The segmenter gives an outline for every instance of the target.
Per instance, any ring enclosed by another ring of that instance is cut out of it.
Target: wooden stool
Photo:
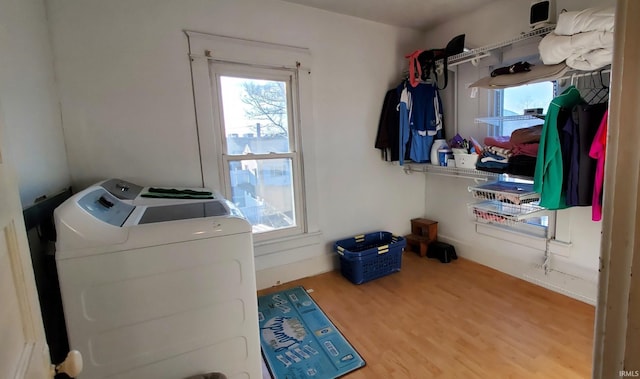
[[[429,244],[432,242],[437,240],[437,226],[438,222],[422,218],[411,219],[411,234],[405,236],[406,242],[406,247],[408,251],[414,250],[422,257],[426,256]]]

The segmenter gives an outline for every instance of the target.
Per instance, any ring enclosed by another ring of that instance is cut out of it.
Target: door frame
[[[637,37],[640,33],[640,24],[637,20],[640,15],[640,2],[633,0],[618,0],[616,9],[614,43],[609,114],[604,186],[604,195],[598,300],[596,312],[593,373],[593,378],[609,378],[625,376],[640,376],[640,275],[638,268],[640,264],[640,191],[639,185],[640,175],[640,108],[637,103],[640,96],[640,44]]]
[[[17,311],[20,320],[19,324],[10,324],[4,320],[0,320],[0,327],[2,331],[9,331],[13,328],[22,328],[22,333],[9,333],[14,339],[14,344],[3,345],[3,349],[7,346],[14,346],[2,352],[5,357],[10,357],[11,364],[15,368],[10,379],[43,379],[52,377],[49,349],[46,340],[28,241],[23,216],[19,193],[17,177],[10,166],[3,158],[3,147],[5,142],[2,138],[4,126],[4,118],[0,108],[0,231],[3,235],[4,245],[2,249],[7,255],[8,262],[7,267],[2,267],[4,275],[11,275],[11,280],[4,280],[8,285],[3,290],[3,296],[9,296],[17,301]],[[13,316],[17,314],[9,310]]]

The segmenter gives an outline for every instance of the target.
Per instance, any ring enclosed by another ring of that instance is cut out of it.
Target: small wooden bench
[[[429,244],[437,240],[437,226],[438,222],[432,220],[421,218],[411,219],[411,234],[405,236],[406,242],[406,251],[415,251],[422,257],[426,256]]]

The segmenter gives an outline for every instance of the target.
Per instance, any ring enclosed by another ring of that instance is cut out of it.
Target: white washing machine
[[[232,204],[220,198],[175,204],[139,205],[119,199],[101,185],[95,185],[76,194],[55,210],[54,216],[57,234],[56,260],[70,347],[82,352],[85,368],[78,378],[85,379],[117,378],[122,379],[181,379],[191,375],[220,371],[229,378],[262,378],[258,327],[256,290],[251,226],[245,219],[234,215]]]

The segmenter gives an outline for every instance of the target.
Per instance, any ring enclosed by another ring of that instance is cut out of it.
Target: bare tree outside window
[[[285,89],[285,83],[276,81],[267,81],[263,84],[253,80],[249,80],[242,82],[243,92],[241,95],[241,102],[248,106],[244,108],[245,116],[248,119],[257,120],[267,122],[264,124],[260,123],[260,130],[255,130],[257,135],[285,136],[288,134],[286,94]],[[251,126],[252,128],[257,129],[257,126]]]

